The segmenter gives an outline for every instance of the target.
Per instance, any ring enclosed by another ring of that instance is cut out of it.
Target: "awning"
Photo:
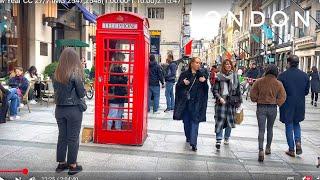
[[[89,44],[86,43],[80,40],[76,39],[58,39],[60,40],[56,40],[57,48],[60,48],[64,46],[71,47],[89,47]]]
[[[96,23],[97,16],[91,13],[83,6],[79,3],[75,3],[76,5],[80,10],[82,12],[85,19],[92,23]]]

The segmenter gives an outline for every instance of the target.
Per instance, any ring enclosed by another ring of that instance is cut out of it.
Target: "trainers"
[[[68,175],[74,175],[82,171],[82,169],[83,171],[82,166],[78,165],[77,164],[75,168],[74,166],[74,168],[70,166],[69,169]]]
[[[59,163],[56,169],[56,172],[59,173],[69,168],[68,164],[66,163],[61,164]]]
[[[24,106],[24,104],[20,103],[19,108],[23,108]]]
[[[15,116],[15,120],[19,120],[21,117],[19,116]]]
[[[15,120],[15,116],[10,116],[9,119],[11,121]]]
[[[172,110],[170,109],[168,109],[168,108],[164,110],[164,112],[168,112]]]
[[[315,102],[314,105],[314,107],[317,107],[317,102]]]
[[[197,150],[197,146],[193,145],[192,146],[192,151],[196,152]]]
[[[217,140],[216,145],[217,150],[220,150],[221,143],[222,142],[218,141]]]
[[[37,104],[38,103],[34,100],[31,100],[29,103],[33,105]]]
[[[224,145],[229,145],[229,139],[225,139],[224,141]]]
[[[159,111],[155,111],[155,112],[152,113],[154,114],[160,114],[160,112]]]

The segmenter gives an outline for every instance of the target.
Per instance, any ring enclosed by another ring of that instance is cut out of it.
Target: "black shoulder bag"
[[[79,108],[79,109],[81,112],[85,112],[87,110],[87,106],[84,98],[79,98],[76,92],[75,87],[74,87],[72,91],[74,91],[71,93],[74,93],[74,98],[78,97],[77,98],[78,100],[77,104]]]
[[[194,77],[194,80],[191,86],[187,92],[187,100],[190,100],[191,99],[190,92],[194,84],[197,77]]]

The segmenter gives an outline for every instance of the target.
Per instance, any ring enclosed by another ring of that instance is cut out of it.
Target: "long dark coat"
[[[192,82],[187,86],[186,86],[183,81],[186,77],[190,82],[190,79],[192,79],[192,74],[191,70],[187,70],[183,72],[182,72],[180,76],[176,85],[175,98],[176,96],[175,103],[173,117],[174,120],[182,120],[184,109],[185,109],[187,104],[188,104],[188,110],[191,114],[192,115],[192,119],[198,122],[205,122],[206,120],[206,113],[208,97],[208,85],[207,80],[205,82],[201,82],[200,83],[199,78],[204,75],[206,79],[208,78],[203,74],[199,70],[196,74],[196,80],[193,86],[191,91],[193,91],[190,93],[196,96],[190,100],[189,99],[189,103],[187,103],[187,91],[190,89]]]
[[[307,74],[297,68],[292,67],[287,70],[279,75],[278,79],[281,81],[286,91],[287,97],[285,102],[280,108],[280,121],[284,123],[291,123],[295,122],[295,123],[303,121],[305,118],[305,96],[308,95],[310,87],[309,79]]]
[[[320,93],[320,73],[318,72],[313,72],[310,74],[311,80],[311,92]]]

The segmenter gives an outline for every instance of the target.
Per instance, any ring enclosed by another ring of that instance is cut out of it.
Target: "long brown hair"
[[[231,60],[227,59],[223,60],[221,67],[221,71],[223,74],[227,74],[227,72],[225,68],[226,63],[229,62],[231,66],[231,70],[234,70],[234,68]]]
[[[61,54],[59,59],[59,63],[55,72],[54,76],[55,80],[59,82],[67,85],[70,79],[71,75],[75,75],[75,77],[81,77],[79,78],[83,79],[83,68],[81,64],[80,58],[76,51],[72,48],[65,48]]]
[[[202,60],[198,57],[192,57],[192,58],[189,63],[188,65],[189,69],[190,71],[191,69],[191,64],[197,60],[195,59],[199,59]]]

